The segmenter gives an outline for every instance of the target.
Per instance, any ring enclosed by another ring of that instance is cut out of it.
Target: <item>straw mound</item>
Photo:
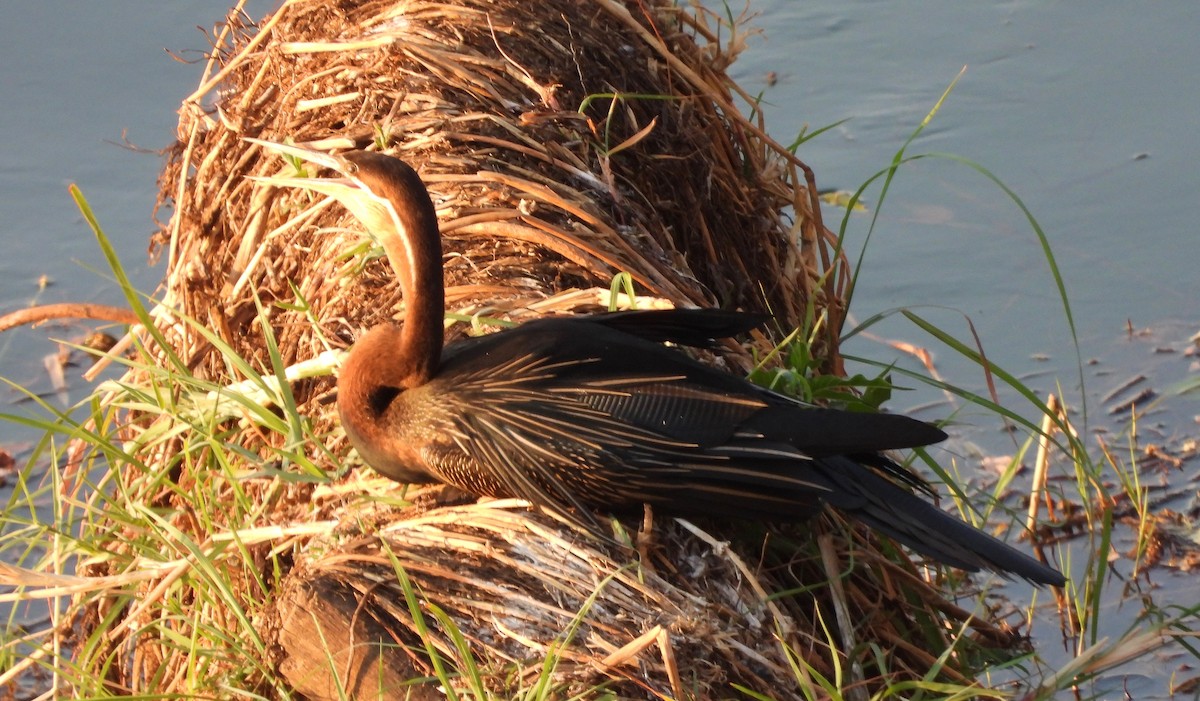
[[[169,225],[154,242],[170,255],[164,305],[198,320],[265,375],[273,371],[261,318],[267,319],[285,366],[350,343],[362,329],[396,316],[402,301],[385,263],[366,254],[358,224],[336,205],[248,180],[293,170],[242,139],[247,136],[341,148],[385,147],[414,165],[431,188],[445,232],[445,279],[450,310],[520,319],[548,311],[595,310],[615,273],[628,270],[641,294],[680,304],[771,310],[785,328],[797,325],[807,303],[825,315],[829,338],[836,338],[841,316],[828,243],[795,159],[733,108],[736,88],[722,71],[735,55],[740,29],[721,27],[735,41],[719,45],[715,17],[662,2],[593,0],[557,3],[469,0],[458,3],[313,1],[288,3],[257,32],[234,15],[216,39],[216,70],[183,108],[178,147],[162,179],[163,201],[175,209]],[[171,514],[171,524],[202,544],[229,525],[192,517],[186,496],[198,483],[216,500],[258,500],[261,526],[279,526],[291,541],[237,539],[252,558],[227,560],[244,609],[259,622],[286,679],[312,698],[334,694],[335,676],[359,694],[434,671],[426,650],[435,648],[453,671],[468,668],[453,631],[462,633],[488,685],[505,692],[528,685],[552,650],[561,657],[553,679],[574,693],[609,680],[619,697],[729,695],[734,682],[781,699],[800,696],[785,644],[825,676],[851,662],[870,690],[886,683],[877,662],[894,678],[922,678],[968,617],[916,577],[912,565],[885,560],[862,534],[823,520],[820,557],[806,531],[797,544],[746,535],[729,548],[702,529],[660,518],[641,540],[643,553],[591,539],[549,516],[509,504],[371,508],[362,495],[396,493],[380,481],[327,486],[193,474],[169,442],[138,457],[169,472],[178,490],[154,481],[126,485]],[[108,671],[115,686],[156,691],[191,663],[179,648],[117,626],[107,643],[127,662]],[[164,313],[159,325],[169,344],[195,374],[223,384],[241,380],[212,341]],[[335,382],[325,377],[293,383],[296,400],[333,456],[349,449],[325,397]],[[232,456],[284,454],[294,437],[230,423],[225,439]],[[192,623],[224,623],[238,637],[237,617],[205,605]],[[240,662],[235,646],[211,652],[214,672]],[[1012,641],[987,625],[971,624],[987,644]],[[316,539],[298,525],[326,521],[341,524]],[[410,609],[397,570],[405,572],[422,604]],[[745,367],[750,352],[730,346],[723,361]],[[836,345],[815,349],[836,368]],[[766,593],[787,589],[804,592],[772,602]],[[260,572],[246,571],[246,559],[267,563]],[[955,678],[954,655],[941,675]]]
[[[439,206],[445,239],[447,299],[451,309],[503,311],[523,308],[573,287],[607,286],[615,273],[628,271],[641,293],[691,305],[770,310],[786,328],[796,325],[814,291],[825,309],[839,296],[812,288],[827,258],[809,191],[795,186],[798,161],[762,136],[760,128],[732,111],[729,81],[718,68],[731,58],[706,41],[704,29],[674,8],[658,9],[653,26],[606,0],[539,9],[471,1],[452,8],[438,3],[299,3],[286,7],[260,44],[243,51],[226,66],[215,115],[197,111],[196,100],[211,97],[215,84],[200,88],[183,120],[179,154],[162,177],[163,194],[174,203],[175,217],[154,243],[168,247],[175,300],[198,320],[230,318],[226,338],[237,339],[255,312],[255,291],[267,302],[296,298],[287,281],[296,281],[327,333],[348,344],[356,331],[391,317],[399,293],[384,265],[369,266],[366,276],[351,277],[340,257],[362,234],[319,234],[316,228],[349,221],[340,210],[320,215],[303,212],[282,231],[275,228],[309,203],[294,193],[273,191],[246,180],[246,175],[273,175],[284,165],[239,140],[244,136],[312,142],[324,147],[363,148],[380,141],[419,170]],[[321,351],[306,324],[281,321],[280,345],[289,363]],[[220,358],[197,357],[199,368],[223,376]],[[261,355],[262,343],[247,337],[236,349]],[[790,225],[780,214],[790,209],[797,221]]]

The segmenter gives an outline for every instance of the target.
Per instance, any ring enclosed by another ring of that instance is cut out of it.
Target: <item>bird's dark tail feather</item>
[[[943,563],[969,571],[988,569],[1003,575],[1017,575],[1033,583],[1063,586],[1066,580],[1062,573],[1046,565],[950,515],[847,458],[832,457],[815,461],[820,474],[830,481],[831,493],[824,496],[829,504],[920,553]]]

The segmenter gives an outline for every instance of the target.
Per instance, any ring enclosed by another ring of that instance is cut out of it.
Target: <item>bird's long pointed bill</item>
[[[245,176],[250,180],[279,187],[290,187],[320,193],[341,201],[340,195],[357,189],[351,180],[344,178],[308,178],[275,176],[271,177]]]
[[[341,158],[325,152],[305,147],[245,137],[244,141],[255,144],[269,151],[297,158],[319,166],[329,168],[345,175],[346,162]]]
[[[358,185],[351,179],[346,177],[336,178],[298,177],[277,176],[269,177],[249,176],[248,179],[280,187],[289,187],[317,192],[341,200],[348,190],[358,190]],[[326,168],[345,175],[346,167],[345,161],[337,156],[309,148],[246,137],[244,140],[281,155],[294,157],[317,166]]]
[[[249,179],[279,187],[289,187],[321,193],[338,201],[366,226],[368,233],[382,230],[385,225],[396,231],[402,228],[390,204],[384,199],[375,196],[358,181],[349,175],[349,163],[341,157],[309,148],[246,137],[245,141],[285,156],[290,156],[341,173],[341,178],[279,176],[264,178],[250,175]]]

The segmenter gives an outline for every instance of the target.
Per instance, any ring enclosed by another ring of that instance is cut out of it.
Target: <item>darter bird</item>
[[[401,483],[442,482],[476,495],[519,498],[585,520],[596,511],[623,512],[651,505],[657,513],[787,521],[808,520],[827,504],[932,559],[972,572],[983,568],[1057,587],[1066,582],[1058,571],[951,516],[914,494],[911,487],[933,494],[924,481],[881,452],[929,445],[947,437],[939,428],[904,416],[841,411],[804,404],[702,363],[667,345],[705,346],[763,325],[766,316],[710,309],[635,311],[538,320],[443,347],[444,291],[440,234],[434,206],[418,174],[400,159],[376,152],[350,151],[338,156],[295,146],[251,140],[262,147],[337,171],[341,178],[270,178],[267,183],[321,192],[342,204],[380,241],[397,276],[406,308],[404,323],[374,327],[353,346],[339,375],[337,403],[342,424],[361,457],[378,472]]]

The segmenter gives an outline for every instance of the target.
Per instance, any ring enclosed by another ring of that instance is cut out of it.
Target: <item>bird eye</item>
[[[356,174],[359,169],[357,164],[351,162],[347,162],[345,171],[347,175],[351,175]]]

